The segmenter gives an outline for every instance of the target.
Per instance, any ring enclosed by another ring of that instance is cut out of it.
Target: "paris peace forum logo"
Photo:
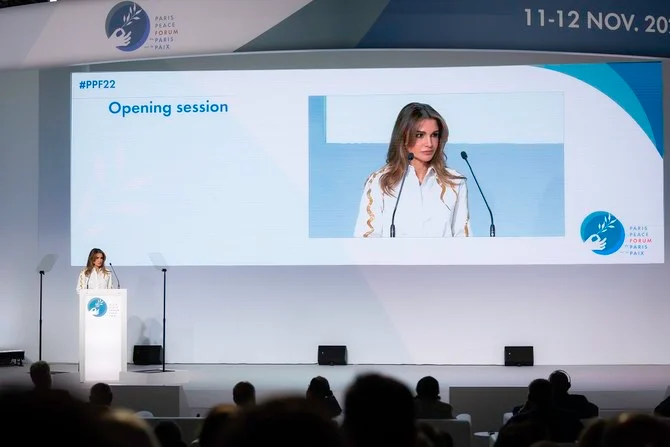
[[[610,255],[617,252],[621,248],[625,241],[626,235],[624,226],[618,218],[609,212],[605,211],[597,211],[588,215],[582,223],[580,232],[583,243],[596,254],[601,255]]]
[[[134,51],[143,46],[149,37],[151,26],[149,17],[147,13],[141,6],[134,2],[130,1],[122,1],[114,6],[109,12],[106,19],[105,28],[108,40],[118,49],[122,51],[129,52]]]
[[[95,317],[102,317],[107,313],[108,309],[108,305],[103,299],[98,297],[95,297],[88,301],[87,308],[88,312]]]

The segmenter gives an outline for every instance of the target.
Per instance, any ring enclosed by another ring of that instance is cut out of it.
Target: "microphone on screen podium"
[[[405,171],[401,183],[396,201],[392,215],[390,230],[390,237],[395,238],[396,231],[395,230],[395,225],[394,221],[397,208],[404,184],[408,169],[409,169],[409,163],[408,164],[405,169]],[[410,163],[414,158],[414,153],[409,153],[407,158]]]
[[[468,155],[464,150],[460,154],[461,156],[468,166],[473,178],[487,208],[489,213],[491,222],[490,227],[490,237],[495,237],[495,228],[493,214],[491,209],[481,188],[468,159]]]
[[[113,266],[112,263],[109,263],[109,264],[111,268],[113,273],[117,280],[118,289],[120,289],[120,282]]]

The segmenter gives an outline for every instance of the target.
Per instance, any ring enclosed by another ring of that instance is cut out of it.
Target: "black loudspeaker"
[[[318,346],[318,365],[347,365],[347,350],[346,346]]]
[[[133,363],[136,365],[162,365],[162,345],[135,345],[133,351]]]
[[[505,346],[505,366],[534,366],[534,352],[532,346]]]

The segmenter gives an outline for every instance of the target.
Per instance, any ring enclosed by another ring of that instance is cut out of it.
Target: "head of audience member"
[[[658,418],[647,414],[623,414],[608,422],[602,435],[600,446],[605,447],[665,447],[670,446],[670,426]]]
[[[222,444],[224,434],[230,422],[233,418],[237,410],[235,406],[229,405],[218,405],[210,409],[201,427],[198,437],[200,447],[217,447]]]
[[[306,399],[313,405],[316,410],[321,412],[323,416],[331,419],[339,416],[342,412],[342,410],[339,403],[335,397],[326,378],[318,375],[311,380],[306,393]]]
[[[130,411],[122,409],[112,409],[101,416],[101,424],[102,432],[115,446],[150,447],[161,447],[148,423]]]
[[[14,389],[5,389],[0,392],[0,432],[2,436],[0,444],[10,446],[47,446],[66,445],[70,447],[114,447],[100,430],[100,420],[90,412],[87,405],[65,393],[37,393]]]
[[[344,445],[337,426],[330,420],[322,416],[305,398],[285,398],[272,400],[244,411],[231,420],[223,441],[220,445],[228,447],[263,447],[271,445],[282,446],[306,446],[343,447]]]
[[[236,384],[233,389],[233,400],[236,405],[240,407],[246,407],[251,406],[256,404],[256,397],[255,388],[250,382],[243,381]]]
[[[89,397],[89,403],[93,405],[103,407],[108,407],[112,405],[113,395],[111,387],[105,383],[96,383],[91,387]]]
[[[325,377],[317,376],[312,379],[310,383],[306,392],[306,399],[322,399],[334,396],[333,394],[328,381]]]
[[[440,395],[439,383],[434,377],[430,376],[426,376],[419,380],[416,386],[417,399],[422,400],[440,400]]]
[[[553,389],[551,383],[545,379],[535,379],[529,384],[528,391],[528,409],[543,410],[550,408],[552,406],[553,398]]]
[[[414,399],[410,390],[403,384],[391,378],[376,374],[359,376],[346,392],[343,428],[347,439],[353,447],[374,447],[378,446],[391,447],[412,447],[417,439],[417,431],[415,423],[415,412]]]
[[[32,364],[30,368],[30,376],[36,390],[47,390],[51,389],[52,384],[52,380],[50,367],[48,363],[44,361],[37,361]]]
[[[607,419],[596,419],[589,424],[585,429],[580,436],[578,443],[579,447],[600,447],[602,438],[608,423]]]
[[[554,393],[559,396],[567,394],[571,386],[570,380],[566,372],[562,370],[556,370],[549,375],[549,381],[553,387]]]
[[[180,427],[173,420],[165,420],[159,422],[154,428],[154,433],[161,447],[186,447],[186,444],[183,439]]]

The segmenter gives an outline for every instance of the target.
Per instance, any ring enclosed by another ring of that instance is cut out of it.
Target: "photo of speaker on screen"
[[[84,289],[109,289],[113,288],[112,281],[112,273],[105,267],[106,255],[103,250],[94,247],[89,254],[86,266],[80,272],[77,283],[77,292],[78,292]]]
[[[370,174],[364,185],[354,232],[354,237],[427,237],[442,238],[471,236],[466,178],[456,171],[447,167],[445,148],[449,135],[449,129],[443,117],[431,106],[427,104],[412,102],[403,107],[397,117],[392,133],[385,164],[382,168]]]

